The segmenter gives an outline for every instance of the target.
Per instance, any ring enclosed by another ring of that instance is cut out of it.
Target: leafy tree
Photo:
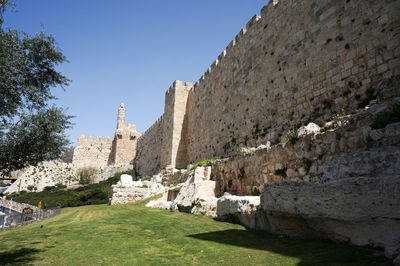
[[[6,8],[14,6],[9,0],[0,0],[0,175],[31,165],[36,165],[41,161],[57,159],[66,148],[69,143],[65,135],[65,130],[72,126],[70,120],[72,116],[66,115],[63,109],[50,104],[55,98],[49,89],[58,86],[66,86],[70,81],[54,69],[57,65],[67,61],[65,57],[57,46],[54,37],[43,32],[31,36],[23,32],[13,29],[3,29],[3,15]]]

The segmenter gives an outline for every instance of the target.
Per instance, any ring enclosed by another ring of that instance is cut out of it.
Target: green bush
[[[91,179],[92,176],[97,173],[97,169],[92,167],[86,167],[78,169],[77,173],[79,177],[79,183],[84,185],[89,184],[90,184],[92,180]]]
[[[46,187],[44,191],[40,192],[29,192],[13,193],[7,196],[7,198],[22,203],[27,203],[36,206],[40,200],[42,204],[46,203],[48,208],[52,208],[57,207],[58,203],[62,207],[72,207],[85,205],[102,204],[107,204],[108,200],[111,196],[111,185],[115,184],[119,181],[122,174],[128,174],[132,176],[135,181],[136,179],[134,171],[126,171],[128,172],[118,173],[108,179],[97,184],[92,184],[73,189],[64,190],[65,186],[58,184],[52,187]]]

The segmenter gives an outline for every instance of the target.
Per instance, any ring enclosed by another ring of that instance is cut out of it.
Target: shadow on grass
[[[251,249],[260,250],[291,257],[301,258],[299,265],[363,265],[392,265],[391,261],[384,257],[374,255],[376,250],[369,248],[354,247],[349,245],[332,243],[284,238],[273,235],[263,231],[249,230],[227,230],[204,233],[189,235],[186,236],[200,240],[209,241]]]
[[[42,251],[32,248],[23,248],[21,249],[13,250],[5,252],[0,252],[0,265],[4,265],[9,264],[13,265],[16,264],[29,264],[34,261],[34,259],[33,255]]]

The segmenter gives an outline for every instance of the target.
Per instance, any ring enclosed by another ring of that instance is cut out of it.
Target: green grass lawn
[[[62,209],[62,214],[40,222],[0,232],[0,264],[41,264],[62,265],[105,264],[144,265],[175,264],[240,265],[360,265],[391,265],[390,261],[381,256],[374,255],[375,250],[328,243],[296,240],[282,238],[258,231],[246,230],[243,226],[215,221],[209,217],[188,214],[144,207],[145,201],[118,206],[96,205]]]

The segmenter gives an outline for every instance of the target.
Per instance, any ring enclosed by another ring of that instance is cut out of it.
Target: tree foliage
[[[65,135],[65,130],[71,127],[70,116],[66,115],[63,109],[49,103],[56,99],[51,92],[51,88],[68,85],[69,81],[65,76],[55,70],[56,66],[67,61],[65,57],[57,46],[54,37],[43,32],[31,36],[23,32],[13,29],[3,29],[3,15],[6,7],[13,5],[7,0],[0,0],[0,173],[5,173],[22,168],[28,165],[35,165],[41,161],[57,159],[69,143]]]

